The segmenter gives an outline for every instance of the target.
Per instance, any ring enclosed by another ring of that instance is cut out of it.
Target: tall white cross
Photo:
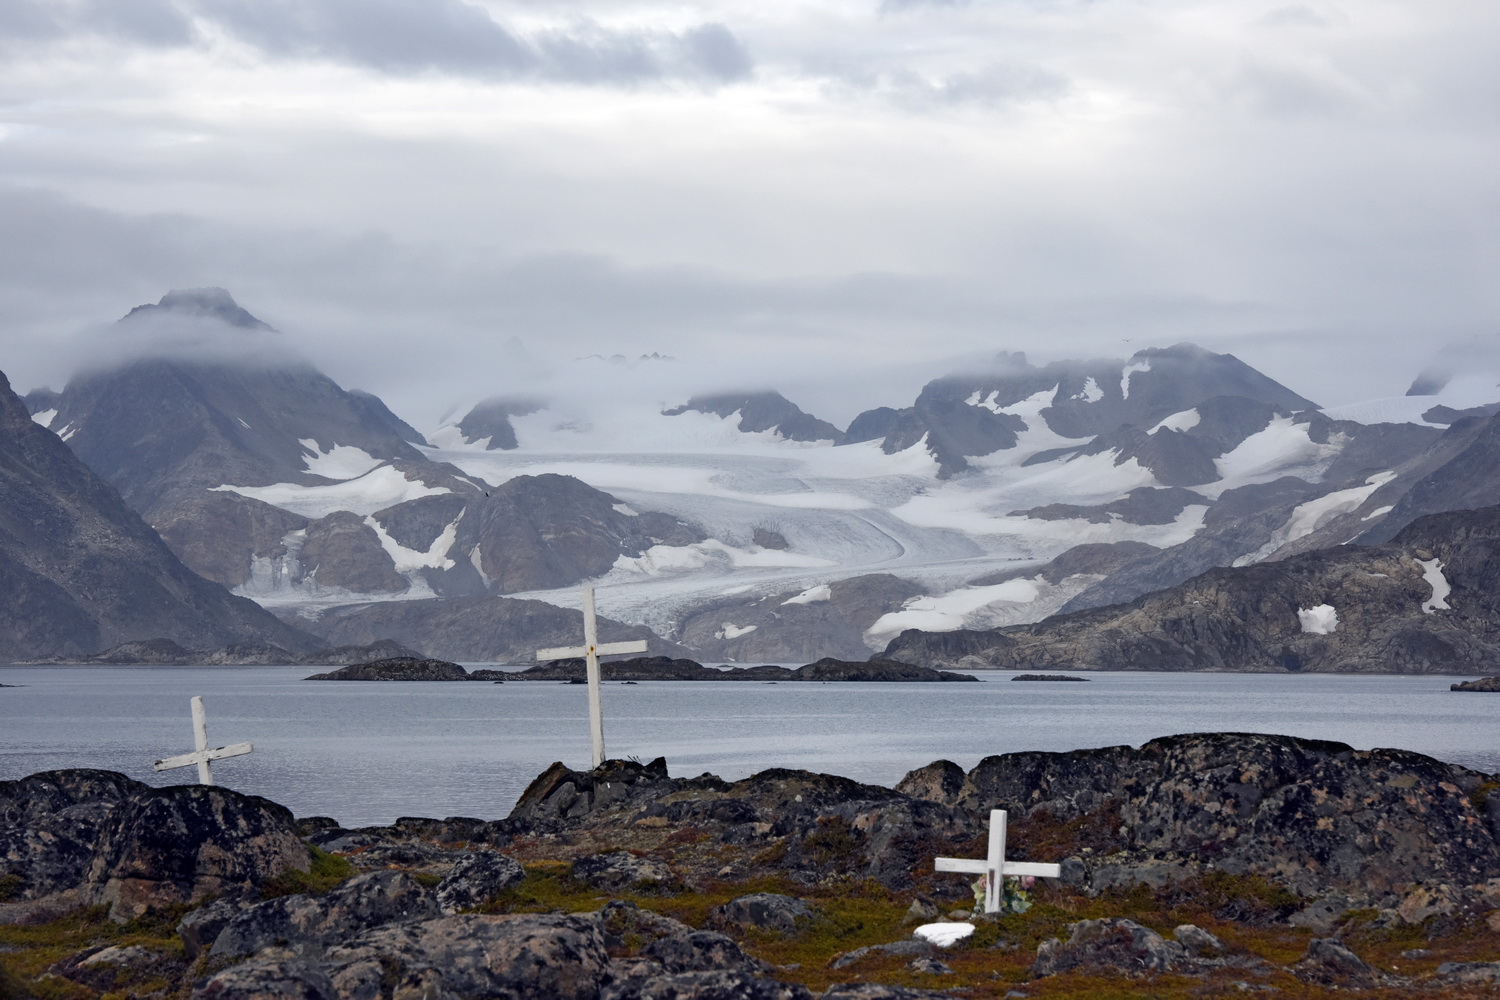
[[[195,752],[155,761],[153,766],[157,772],[197,764],[199,783],[203,785],[215,785],[209,761],[251,753],[253,748],[251,743],[245,742],[212,749],[207,748],[206,714],[201,696],[195,696],[190,699],[195,746]]]
[[[647,651],[647,642],[643,640],[598,644],[595,613],[594,590],[592,586],[583,586],[584,645],[580,647],[563,647],[538,650],[536,654],[538,662],[582,656],[586,658],[590,723],[592,738],[592,766],[596,768],[602,764],[605,758],[602,717],[599,656],[620,653],[643,653]]]
[[[1005,861],[1007,814],[1005,810],[994,809],[990,812],[988,855],[984,860],[935,858],[935,870],[941,872],[958,872],[982,874],[985,878],[985,892],[984,911],[988,913],[998,913],[1003,896],[1001,879],[1006,876],[1026,876],[1056,878],[1061,877],[1061,866],[1057,864]]]

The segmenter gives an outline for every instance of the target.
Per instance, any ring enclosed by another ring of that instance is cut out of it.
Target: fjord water
[[[1449,692],[1449,677],[1090,672],[1088,683],[1011,682],[1012,673],[980,673],[981,684],[647,682],[604,686],[606,740],[610,757],[665,758],[674,777],[710,772],[732,780],[769,767],[804,768],[890,786],[911,769],[944,757],[968,769],[988,754],[1132,744],[1169,734],[1206,731],[1267,732],[1339,741],[1358,748],[1399,747],[1490,773],[1500,771],[1494,712],[1500,696]],[[214,765],[219,784],[278,800],[300,816],[331,815],[347,826],[386,823],[401,815],[504,817],[528,782],[553,761],[587,767],[586,689],[579,685],[533,682],[308,683],[306,667],[0,667],[0,704],[0,780],[56,768],[92,767],[116,770],[154,785],[196,781],[195,768],[157,774],[152,761],[193,749],[188,698],[202,694],[207,705],[210,746],[253,741],[255,752]]]

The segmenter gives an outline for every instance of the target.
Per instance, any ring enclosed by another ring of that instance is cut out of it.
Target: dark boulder
[[[1303,981],[1312,984],[1342,988],[1367,989],[1386,984],[1390,978],[1371,967],[1340,941],[1330,938],[1312,938],[1304,957],[1291,967],[1293,974]]]
[[[1188,954],[1181,944],[1167,941],[1154,931],[1122,917],[1079,921],[1071,925],[1069,939],[1065,942],[1055,938],[1043,942],[1038,948],[1037,957],[1031,969],[1031,977],[1039,978],[1073,970],[1135,974],[1171,971],[1184,963]]]
[[[521,882],[525,876],[524,868],[512,859],[495,851],[478,851],[462,856],[435,889],[435,894],[438,905],[444,914],[452,914],[481,905],[503,890]]]
[[[268,900],[232,916],[214,942],[209,954],[216,959],[253,955],[271,946],[284,946],[303,958],[318,958],[327,947],[362,931],[394,922],[437,916],[438,908],[432,894],[408,874],[396,871],[381,871],[357,876],[321,897],[297,895]]]
[[[815,918],[815,913],[807,903],[793,897],[774,893],[755,893],[737,897],[709,912],[710,925],[720,929],[743,929],[752,927],[787,935],[793,934]]]
[[[574,862],[571,871],[573,878],[588,885],[611,891],[653,891],[679,888],[682,882],[661,862],[637,856],[627,851],[620,851],[581,857]]]

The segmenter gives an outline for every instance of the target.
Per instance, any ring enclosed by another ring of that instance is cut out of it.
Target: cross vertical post
[[[586,673],[588,689],[590,729],[591,733],[593,766],[598,767],[605,758],[602,715],[601,676],[597,645],[597,625],[595,611],[595,592],[593,587],[583,587],[583,600],[584,630],[586,653]]]
[[[538,661],[580,657],[585,657],[589,702],[589,714],[592,744],[592,767],[597,768],[605,761],[602,716],[600,654],[643,653],[649,648],[644,640],[600,644],[597,640],[594,587],[585,585],[582,589],[582,604],[585,644],[580,647],[556,647],[536,651]]]
[[[194,734],[195,752],[202,755],[207,749],[206,713],[201,696],[193,696],[190,701]],[[209,761],[206,757],[197,761],[199,783],[203,785],[213,785],[214,781]]]

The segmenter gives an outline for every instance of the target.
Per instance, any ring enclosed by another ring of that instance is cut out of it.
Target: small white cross
[[[600,644],[597,640],[597,633],[593,587],[586,585],[583,589],[584,647],[563,647],[538,650],[536,654],[538,662],[582,656],[586,658],[593,767],[598,768],[605,760],[600,689],[599,655],[621,653],[643,653],[647,651],[647,642],[643,640]]]
[[[1056,878],[1061,877],[1061,867],[1057,864],[1005,861],[1007,814],[1005,810],[994,809],[990,814],[988,856],[983,860],[935,858],[935,870],[941,872],[956,872],[982,874],[985,878],[985,894],[984,913],[997,913],[1003,896],[1001,878],[1008,876],[1026,876]]]
[[[252,744],[247,742],[211,749],[207,747],[206,714],[201,696],[193,696],[191,700],[192,719],[196,752],[158,760],[153,765],[155,770],[162,771],[197,764],[199,783],[203,785],[215,785],[209,761],[252,753]]]

